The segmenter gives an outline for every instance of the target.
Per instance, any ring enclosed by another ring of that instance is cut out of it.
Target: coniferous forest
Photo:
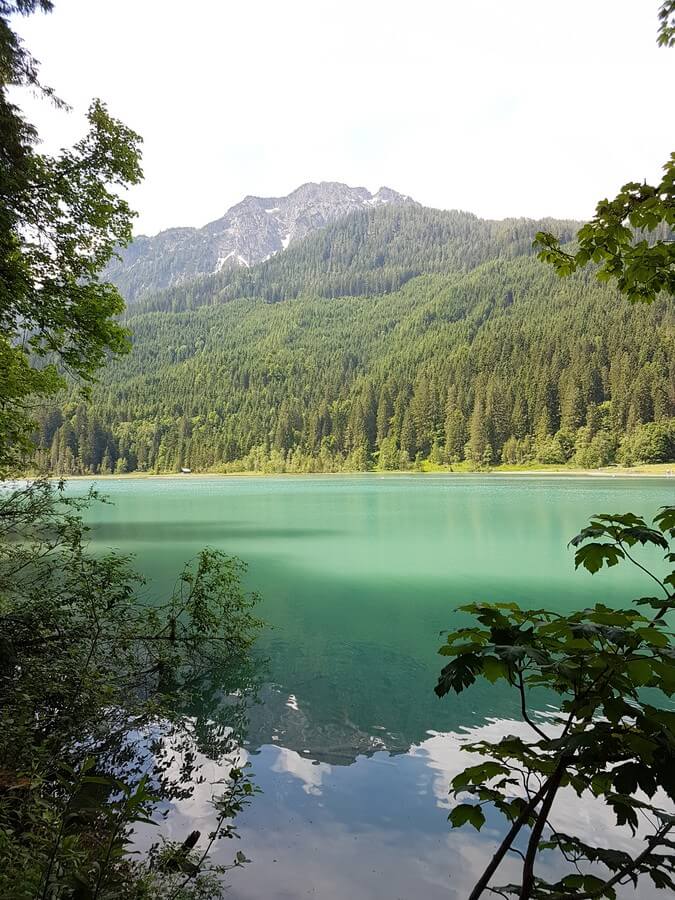
[[[483,469],[498,465],[567,464],[585,467],[667,461],[675,458],[675,318],[667,298],[637,309],[596,280],[593,270],[562,280],[535,258],[531,242],[541,227],[553,231],[569,242],[576,223],[517,219],[491,223],[469,214],[406,206],[358,212],[313,234],[262,265],[219,272],[153,291],[150,272],[147,290],[129,305],[123,321],[132,334],[133,351],[106,367],[89,403],[83,403],[75,383],[59,405],[40,410],[36,466],[60,474],[195,471],[259,471],[322,472],[417,468],[422,461]]]

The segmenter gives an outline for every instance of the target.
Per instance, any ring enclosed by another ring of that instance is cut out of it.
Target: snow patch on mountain
[[[172,228],[151,237],[139,236],[129,246],[119,251],[120,259],[112,261],[103,275],[118,286],[128,302],[143,293],[167,287],[200,275],[216,273],[231,267],[249,267],[272,257],[313,232],[358,210],[369,209],[386,204],[416,204],[411,198],[384,186],[374,194],[363,187],[353,187],[337,182],[310,182],[302,185],[285,197],[260,197],[249,195],[227,211],[225,215],[201,228]]]

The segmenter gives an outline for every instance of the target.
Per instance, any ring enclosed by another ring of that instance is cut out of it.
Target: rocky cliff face
[[[387,204],[414,204],[413,199],[384,186],[373,194],[364,187],[353,187],[335,182],[306,183],[285,197],[262,197],[248,196],[227,211],[223,217],[199,229],[177,228],[166,230],[153,237],[138,236],[128,248],[121,251],[121,259],[112,261],[103,276],[117,285],[128,302],[143,293],[163,288],[193,277],[218,271],[225,267],[249,267],[270,258],[310,233],[356,210],[371,208]]]

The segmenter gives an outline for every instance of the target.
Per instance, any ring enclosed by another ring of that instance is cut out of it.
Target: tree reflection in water
[[[0,495],[0,851],[0,897],[99,900],[110,897],[220,897],[222,873],[247,861],[244,853],[211,868],[208,855],[217,839],[236,837],[235,819],[255,793],[248,766],[240,753],[262,665],[250,652],[261,623],[251,612],[258,598],[242,589],[243,563],[215,550],[203,550],[183,570],[168,601],[144,596],[127,556],[91,553],[80,513],[97,495],[76,499],[46,481],[8,486]],[[205,780],[205,762],[218,766],[219,777],[211,786],[214,821],[207,834],[166,832],[175,803],[188,799]],[[152,828],[156,835],[142,855],[128,853],[139,828]]]

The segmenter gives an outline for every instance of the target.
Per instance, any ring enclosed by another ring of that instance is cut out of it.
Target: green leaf
[[[636,629],[638,635],[646,642],[655,647],[667,647],[670,643],[668,636],[662,631],[655,627],[644,627]]]
[[[623,552],[619,547],[612,544],[599,543],[595,542],[582,547],[575,553],[575,569],[581,565],[593,574],[600,570],[605,563],[609,567],[616,565],[620,559],[626,558]]]
[[[607,803],[612,807],[616,816],[617,826],[628,825],[634,834],[638,826],[638,819],[635,805],[630,797],[622,797],[615,795],[610,795],[607,799]]]
[[[508,667],[503,661],[495,657],[490,656],[485,658],[483,661],[483,674],[491,683],[495,683],[500,678],[506,678],[508,675]]]
[[[459,693],[474,683],[477,675],[480,671],[482,666],[482,659],[476,654],[465,654],[448,663],[442,670],[434,690],[438,697],[442,697],[452,690]]]
[[[634,659],[627,663],[627,672],[631,679],[636,685],[643,686],[648,684],[651,680],[653,676],[652,661],[645,659]]]
[[[460,804],[452,810],[448,818],[453,828],[460,827],[467,823],[473,825],[474,828],[479,831],[485,822],[485,817],[480,806],[467,804]]]
[[[654,518],[654,521],[660,529],[661,531],[670,533],[675,538],[675,506],[666,506],[661,508]]]
[[[653,665],[653,671],[658,680],[658,686],[663,692],[669,696],[675,695],[675,666],[670,660],[667,662],[655,662]]]
[[[459,791],[472,784],[482,784],[499,775],[506,775],[510,771],[508,767],[500,763],[490,760],[488,760],[475,766],[469,767],[453,778],[452,785],[454,790]]]
[[[649,869],[649,875],[657,889],[662,889],[669,888],[675,892],[675,882],[666,873],[659,869]]]

